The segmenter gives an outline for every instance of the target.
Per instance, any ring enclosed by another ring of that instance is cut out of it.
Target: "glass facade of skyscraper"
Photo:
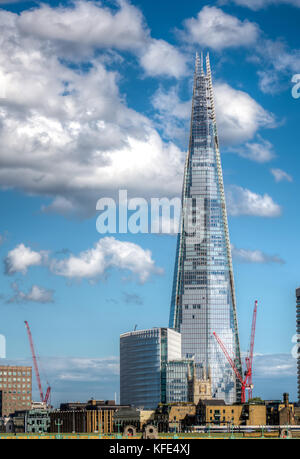
[[[128,404],[146,409],[155,409],[159,403],[166,403],[166,365],[168,361],[181,358],[181,335],[174,330],[166,328],[154,328],[154,329],[130,332],[124,334],[120,336],[120,403],[124,405]]]
[[[297,350],[298,354],[297,363],[298,386],[298,401],[300,404],[300,289],[299,287],[296,291],[296,322],[297,342],[297,346],[298,346]]]
[[[166,386],[167,390],[166,397],[166,403],[188,402],[188,379],[193,377],[194,367],[194,363],[193,359],[188,359],[184,360],[176,360],[168,362],[166,366]]]
[[[178,238],[169,326],[182,333],[182,358],[194,358],[196,363],[202,364],[206,370],[211,372],[213,396],[230,403],[240,400],[240,386],[220,347],[213,336],[214,331],[219,335],[240,372],[241,365],[233,274],[222,172],[216,122],[211,74],[209,58],[206,59],[206,74],[203,67],[203,58],[197,55],[194,82],[191,123],[190,142],[185,168],[182,199],[183,205],[181,228]]]

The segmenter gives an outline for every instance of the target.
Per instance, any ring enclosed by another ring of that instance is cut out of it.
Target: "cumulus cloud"
[[[275,156],[273,149],[273,145],[268,141],[258,136],[258,142],[248,142],[243,146],[231,150],[236,153],[240,156],[253,161],[260,163],[265,163],[271,161]]]
[[[293,181],[293,179],[291,175],[284,171],[280,169],[271,169],[271,172],[274,177],[276,182],[286,181],[291,182]]]
[[[286,262],[276,255],[269,255],[259,250],[249,250],[245,249],[237,248],[233,245],[231,246],[232,254],[233,258],[240,262],[249,263],[254,263],[263,264],[268,263],[283,264]]]
[[[145,52],[141,54],[140,63],[148,75],[153,76],[157,76],[162,75],[167,76],[171,76],[178,78],[186,74],[186,59],[182,53],[175,47],[163,40],[156,40],[152,39],[147,46]]]
[[[259,28],[256,24],[252,23],[247,20],[241,21],[236,17],[228,14],[216,7],[205,6],[198,14],[196,18],[189,18],[184,21],[185,30],[183,33],[184,38],[189,42],[196,43],[204,47],[208,47],[218,51],[231,47],[248,46],[256,42],[259,34]]]
[[[218,4],[222,5],[230,3],[234,3],[239,6],[247,7],[253,10],[257,10],[273,5],[285,4],[297,7],[300,7],[300,0],[219,0]]]
[[[53,298],[54,290],[46,289],[37,285],[33,285],[30,290],[26,293],[20,290],[16,282],[11,285],[15,292],[14,296],[9,299],[7,303],[25,303],[30,302],[47,304],[45,303],[53,303],[54,299]]]
[[[25,274],[30,266],[45,264],[53,274],[70,279],[85,279],[94,280],[99,278],[105,274],[109,268],[113,268],[128,271],[137,276],[140,282],[143,283],[147,281],[151,274],[163,274],[162,269],[156,266],[150,250],[146,250],[134,243],[118,240],[113,237],[106,237],[101,239],[95,244],[94,248],[82,252],[77,256],[68,252],[64,258],[50,258],[48,252],[36,252],[21,244],[14,249],[10,251],[5,259],[5,270],[7,274],[13,274],[19,272]],[[44,292],[35,285],[30,294],[31,299],[37,298],[42,296]]]
[[[217,83],[215,86],[215,103],[219,134],[223,145],[237,144],[253,138],[257,131],[261,128],[273,128],[276,124],[274,115],[266,110],[247,93],[243,91],[235,89],[225,83]]]
[[[150,196],[172,195],[180,193],[184,160],[184,154],[171,142],[163,142],[151,120],[128,107],[118,87],[118,74],[105,68],[100,58],[92,57],[83,71],[78,62],[71,66],[66,64],[63,49],[56,43],[70,40],[76,43],[76,32],[97,41],[93,33],[103,33],[107,40],[117,39],[102,31],[83,32],[82,27],[100,13],[116,22],[118,13],[111,13],[90,2],[77,2],[74,7],[59,7],[55,9],[44,6],[17,15],[4,10],[0,11],[0,87],[4,89],[5,97],[1,99],[0,112],[0,186],[17,188],[27,193],[49,197],[53,201],[42,210],[67,215],[79,214],[83,216],[93,214],[98,198],[119,188],[127,188],[134,194]],[[129,23],[122,28],[121,38],[127,29],[134,34],[132,45],[140,32]],[[129,6],[121,2],[119,21],[123,24],[121,9],[126,10],[125,18],[133,12]],[[165,43],[157,42],[166,52],[178,57]],[[61,28],[59,40],[55,40],[53,30]],[[71,56],[80,57],[80,53],[74,52]],[[75,27],[79,20],[82,26]],[[147,43],[151,46],[152,42],[150,38]],[[113,34],[117,33],[112,26]]]
[[[21,32],[28,36],[33,36],[41,40],[47,40],[59,47],[66,52],[76,52],[91,53],[94,48],[114,48],[122,50],[135,50],[142,47],[146,42],[148,38],[149,32],[140,10],[124,0],[118,2],[119,8],[114,11],[98,3],[91,1],[87,2],[81,1],[76,1],[72,4],[67,6],[59,6],[55,8],[44,4],[37,8],[24,11],[20,16],[18,23]]]
[[[61,260],[52,260],[50,264],[50,268],[53,273],[57,275],[72,279],[96,279],[103,275],[109,268],[113,267],[123,270],[127,270],[137,276],[142,283],[146,281],[152,273],[161,274],[162,270],[156,267],[149,250],[145,250],[136,244],[129,242],[119,241],[112,237],[105,237],[97,242],[93,248],[80,253],[78,256],[73,255]]]
[[[178,78],[186,73],[186,58],[177,48],[165,41],[153,39],[140,10],[125,0],[118,0],[118,8],[113,10],[98,3],[90,1],[86,2],[79,0],[68,6],[59,6],[55,8],[46,5],[42,5],[36,9],[24,11],[20,16],[18,23],[19,30],[23,34],[51,44],[57,52],[73,60],[75,55],[77,59],[93,56],[95,50],[108,50],[115,49],[121,51],[131,51],[136,55],[146,74],[152,76],[164,75]]]
[[[277,217],[281,215],[282,211],[281,207],[276,203],[273,200],[268,194],[260,195],[247,189],[237,186],[231,186],[227,191],[226,198],[227,196],[227,201],[228,211],[230,215],[235,216],[246,215],[250,216],[269,217]]]
[[[22,243],[10,251],[8,253],[4,261],[5,267],[5,273],[9,275],[19,272],[26,274],[29,267],[42,265],[47,259],[47,252],[43,251],[38,252],[33,250],[29,247],[27,247]]]

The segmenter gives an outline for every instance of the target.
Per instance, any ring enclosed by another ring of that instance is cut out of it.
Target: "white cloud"
[[[272,94],[287,86],[287,79],[290,84],[290,73],[298,73],[300,70],[300,49],[289,49],[285,42],[279,39],[275,41],[264,39],[259,42],[256,48],[257,55],[254,60],[256,64],[259,63],[263,69],[258,71],[260,89],[265,93],[269,93]]]
[[[51,36],[51,27],[45,27],[45,32],[50,34],[44,42],[37,34],[41,25],[37,19],[41,11],[37,8],[27,12],[23,23],[23,12],[19,15],[2,10],[0,14],[0,87],[5,87],[5,98],[1,99],[0,112],[0,186],[22,189],[25,193],[47,196],[54,201],[43,209],[71,215],[77,212],[81,215],[91,215],[99,198],[121,188],[128,188],[131,193],[140,196],[168,196],[180,193],[184,160],[184,154],[172,143],[163,142],[150,120],[127,106],[123,96],[119,92],[117,83],[119,76],[116,72],[108,71],[98,59],[91,58],[90,67],[83,71],[79,68],[66,66],[61,49]],[[86,8],[86,14],[92,14],[96,6],[92,3],[85,4],[77,3],[74,9],[62,8],[53,9],[43,6],[41,16],[50,14],[49,22],[53,21],[59,27],[59,17],[62,13],[61,29],[69,31],[68,24],[77,23],[78,8]],[[32,24],[32,31],[29,25],[36,22],[37,31]],[[70,38],[77,31],[71,29]]]
[[[28,293],[21,291],[16,283],[13,283],[12,286],[15,291],[15,295],[8,300],[8,303],[24,303],[29,302],[44,303],[42,304],[49,303],[53,303],[53,295],[54,291],[52,290],[46,289],[37,285],[33,285]]]
[[[259,78],[259,86],[262,92],[264,93],[268,93],[272,94],[278,91],[280,87],[280,84],[278,74],[272,70],[274,69],[270,70],[266,69],[268,70],[261,70],[257,72],[257,74]]]
[[[239,249],[232,245],[231,250],[232,248],[232,256],[238,261],[248,263],[256,263],[260,264],[269,263],[283,264],[286,262],[276,255],[269,255],[259,250],[255,250]]]
[[[104,6],[100,3],[91,1],[76,1],[70,6],[60,6],[53,8],[47,5],[43,4],[38,8],[23,11],[18,22],[20,31],[26,35],[35,37],[40,40],[46,40],[59,46],[66,52],[79,51],[85,52],[90,51],[96,48],[116,48],[122,50],[135,50],[142,47],[146,43],[149,33],[140,10],[123,0],[119,2],[119,8],[114,11]]]
[[[159,111],[163,115],[170,116],[179,119],[188,119],[191,115],[191,101],[182,102],[179,98],[177,86],[172,86],[168,92],[164,91],[161,87],[157,90],[152,99],[152,103],[155,109]]]
[[[163,40],[156,40],[152,39],[141,56],[140,62],[146,73],[151,76],[160,76],[158,75],[172,76],[178,78],[186,74],[187,69],[186,66],[186,59],[183,54],[170,44]]]
[[[247,93],[243,91],[234,89],[225,83],[215,83],[215,102],[218,130],[220,135],[221,145],[237,144],[253,138],[256,133],[261,127],[270,128],[275,127],[275,119],[274,115],[267,111]]]
[[[240,156],[253,161],[260,163],[265,163],[271,161],[275,156],[272,145],[269,141],[262,139],[259,135],[259,142],[248,142],[243,146],[231,150],[235,152]]]
[[[29,267],[44,264],[48,267],[53,274],[71,279],[84,279],[95,280],[101,277],[111,268],[116,268],[122,270],[128,271],[137,276],[140,282],[143,283],[147,281],[151,274],[162,274],[164,271],[156,266],[150,250],[146,250],[134,243],[118,240],[113,237],[104,237],[95,244],[94,248],[81,252],[78,256],[71,254],[64,258],[58,259],[54,258],[50,259],[48,252],[36,252],[21,244],[9,252],[4,261],[6,273],[10,275],[19,272],[26,274]],[[43,296],[43,290],[34,285],[31,292],[25,296],[34,301]]]
[[[230,15],[215,7],[205,6],[198,14],[196,19],[194,18],[190,18],[184,21],[185,31],[183,34],[186,40],[202,46],[211,48],[215,50],[220,51],[226,48],[233,47],[247,46],[256,42],[259,34],[259,28],[256,24],[252,23],[247,20],[242,21],[235,17]]]
[[[264,217],[276,217],[280,216],[282,211],[280,206],[276,203],[273,200],[268,194],[260,195],[253,192],[247,189],[237,186],[231,186],[227,191],[226,195],[227,199],[228,211],[230,215],[235,216],[244,215]]]
[[[297,7],[300,7],[300,0],[219,0],[219,4],[222,5],[229,3],[234,3],[237,5],[247,7],[253,10],[257,10],[273,5],[285,4]]]
[[[42,251],[38,252],[31,250],[31,248],[27,247],[22,243],[10,251],[8,253],[4,261],[5,265],[5,273],[11,275],[17,272],[21,272],[22,274],[26,274],[29,267],[32,266],[38,266],[42,264],[46,261],[47,257],[47,252]]]
[[[112,237],[105,237],[97,242],[93,248],[80,253],[79,256],[71,255],[67,258],[60,260],[52,260],[50,264],[50,268],[53,273],[57,275],[72,279],[95,279],[101,277],[111,267],[117,268],[123,270],[127,270],[136,275],[142,283],[146,281],[152,273],[162,273],[162,270],[156,267],[149,250],[145,250],[136,244],[129,242],[119,241]]]
[[[297,360],[293,358],[291,354],[263,354],[254,356],[255,378],[286,378],[292,376],[296,378],[297,372]]]
[[[276,182],[286,181],[291,182],[293,181],[293,179],[291,175],[284,171],[280,169],[271,169],[271,172],[274,177]]]
[[[156,110],[155,117],[157,121],[157,127],[162,130],[164,136],[168,139],[176,139],[180,141],[182,145],[186,148],[188,144],[189,126],[188,121],[191,116],[191,112],[192,104],[191,100],[185,101],[180,100],[178,92],[179,91],[178,86],[173,86],[167,91],[160,87],[154,94],[152,98],[152,104],[155,110]]]
[[[92,1],[79,1],[74,2],[72,6],[52,8],[47,5],[42,5],[38,8],[22,12],[18,22],[18,28],[22,34],[51,43],[59,54],[65,55],[73,60],[94,55],[95,50],[100,49],[109,50],[114,49],[122,51],[132,51],[139,59],[141,64],[147,75],[154,76],[164,75],[178,78],[186,73],[186,59],[183,54],[172,45],[163,40],[152,39],[144,18],[140,10],[124,0],[117,1],[119,8],[114,10]]]

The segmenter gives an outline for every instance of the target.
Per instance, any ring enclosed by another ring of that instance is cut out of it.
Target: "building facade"
[[[211,384],[210,373],[207,378],[206,371],[202,368],[198,368],[193,359],[182,359],[178,360],[170,361],[166,364],[166,404],[179,403],[186,403],[188,402],[197,404],[201,398],[206,399],[211,398]]]
[[[296,291],[296,327],[297,339],[298,351],[297,366],[298,386],[298,401],[300,404],[300,343],[300,294],[300,289],[299,287]]]
[[[232,425],[236,426],[240,425],[257,426],[266,425],[267,421],[266,410],[265,404],[260,404],[226,405],[224,401],[215,399],[210,400],[201,400],[197,407],[196,423],[199,425],[208,425],[227,426]]]
[[[142,431],[143,427],[148,424],[153,424],[154,420],[155,410],[143,410],[138,408],[132,407],[122,407],[114,413],[114,430],[119,433],[123,433],[125,427],[129,425],[135,427],[138,432]]]
[[[167,389],[166,394],[166,404],[182,402],[187,402],[189,394],[188,388],[188,384],[189,378],[191,378],[194,372],[194,362],[191,358],[186,360],[177,360],[171,361],[166,364],[166,385]]]
[[[29,410],[31,409],[32,395],[32,368],[25,366],[0,366],[0,392],[2,392],[2,409],[1,416],[8,416],[16,411]]]
[[[157,425],[159,432],[166,432],[173,431],[180,432],[184,430],[187,425],[194,425],[196,417],[196,405],[192,403],[176,403],[172,404],[163,404],[158,407],[155,412],[155,425]]]
[[[203,58],[197,55],[195,71],[189,148],[185,166],[182,199],[182,214],[180,232],[178,238],[171,305],[169,326],[182,334],[182,358],[194,358],[196,363],[202,364],[207,372],[211,371],[213,396],[229,403],[233,403],[240,400],[240,385],[212,334],[216,332],[222,340],[240,372],[241,365],[233,271],[220,155],[215,113],[212,82],[209,57],[206,60],[206,74],[203,67]]]
[[[181,335],[174,330],[166,328],[154,328],[149,330],[136,331],[123,334],[120,337],[120,403],[123,405],[131,405],[137,407],[151,410],[156,408],[159,403],[165,403],[166,399],[166,365],[169,360],[181,359]]]
[[[123,408],[119,405],[116,405],[114,401],[110,400],[106,401],[100,400],[91,400],[84,404],[78,402],[61,404],[60,410],[55,410],[50,412],[50,432],[55,433],[61,432],[62,433],[91,433],[96,432],[102,434],[111,434],[114,430],[114,414],[118,409]]]
[[[50,411],[45,409],[39,410],[35,409],[27,411],[16,411],[12,416],[12,420],[14,427],[14,431],[17,433],[23,433],[21,432],[30,433],[50,433]]]

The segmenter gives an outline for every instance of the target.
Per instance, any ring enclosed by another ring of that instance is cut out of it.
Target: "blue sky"
[[[2,216],[0,226],[0,254],[2,263],[0,332],[7,340],[7,362],[32,362],[23,320],[28,320],[42,364],[53,387],[53,402],[91,397],[112,398],[118,390],[118,362],[119,334],[132,329],[167,325],[175,254],[176,237],[170,235],[128,234],[100,235],[96,229],[96,201],[102,197],[115,197],[119,189],[127,189],[129,197],[172,197],[180,195],[184,161],[188,142],[194,57],[196,51],[210,52],[212,64],[216,107],[234,263],[241,349],[247,351],[254,299],[260,300],[255,347],[256,357],[255,393],[265,398],[280,398],[285,389],[296,399],[296,369],[291,353],[295,331],[295,288],[299,286],[299,169],[299,100],[292,97],[292,77],[300,72],[299,30],[300,4],[299,0],[221,0],[216,2],[167,0],[160,2],[123,0],[96,2],[0,2],[0,162],[0,206]]]

